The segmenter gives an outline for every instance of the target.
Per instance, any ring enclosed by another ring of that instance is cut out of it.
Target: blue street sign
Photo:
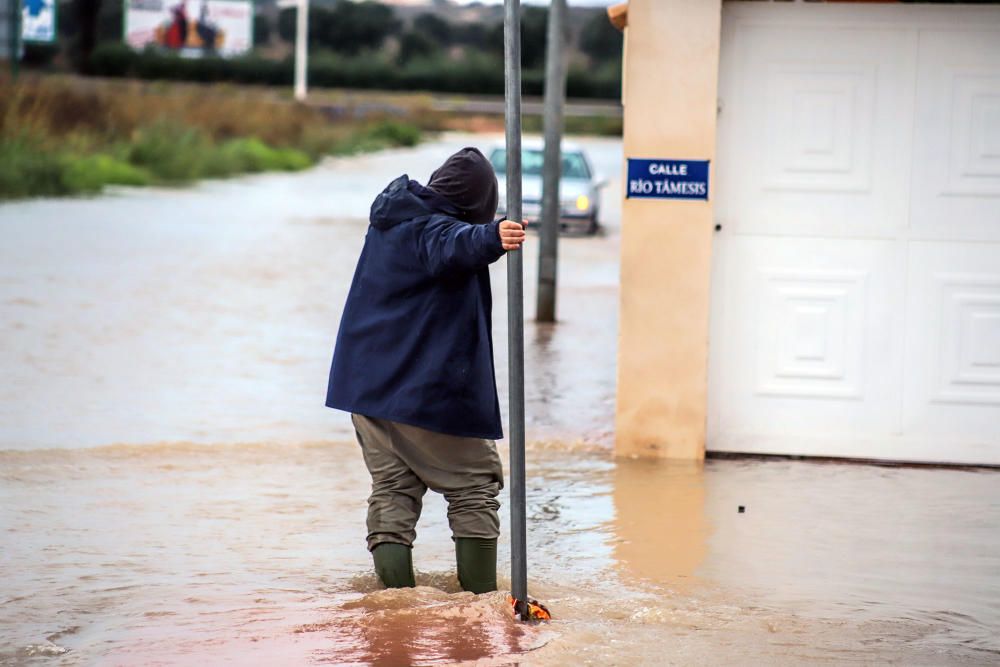
[[[626,198],[651,198],[708,200],[709,160],[685,160],[628,158],[628,177],[626,187]]]

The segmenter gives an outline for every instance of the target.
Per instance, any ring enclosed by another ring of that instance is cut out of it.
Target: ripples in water
[[[510,664],[655,664],[852,662],[918,664],[988,664],[1000,661],[1000,518],[1000,475],[989,472],[879,468],[783,461],[710,461],[701,466],[610,460],[606,451],[545,443],[530,446],[528,495],[531,592],[553,610],[556,619],[545,627],[515,624],[501,594],[476,597],[459,591],[443,500],[429,494],[414,554],[418,588],[404,591],[380,591],[363,540],[368,477],[354,443],[202,445],[180,443],[86,449],[0,452],[0,526],[4,526],[4,574],[0,593],[0,663],[175,664],[253,660],[278,664]],[[510,567],[506,534],[500,544],[501,573]]]

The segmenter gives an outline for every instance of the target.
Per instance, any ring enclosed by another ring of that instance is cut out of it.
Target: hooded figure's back
[[[342,317],[330,374],[326,406],[408,424],[451,435],[496,439],[503,437],[496,389],[491,330],[491,293],[488,265],[504,254],[496,222],[473,224],[463,221],[468,211],[404,175],[392,181],[373,203],[369,227]]]

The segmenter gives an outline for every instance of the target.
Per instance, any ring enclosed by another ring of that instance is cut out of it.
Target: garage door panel
[[[799,433],[808,440],[820,427],[823,433],[891,432],[898,420],[899,403],[898,384],[899,365],[892,363],[892,333],[899,331],[901,308],[894,311],[891,295],[898,288],[899,248],[892,242],[872,241],[737,237],[725,240],[727,267],[722,281],[713,286],[716,298],[725,300],[725,317],[713,331],[712,352],[720,358],[712,374],[721,385],[720,399],[712,406],[719,416],[718,435]]]
[[[769,149],[763,154],[764,164],[760,187],[769,193],[824,192],[870,193],[872,188],[872,142],[876,69],[873,64],[853,65],[772,63],[767,68],[764,88],[763,111],[766,122],[766,139]]]
[[[929,435],[972,436],[995,433],[1000,429],[1000,265],[996,248],[989,245],[926,243],[916,242],[910,249],[909,274],[910,294],[907,307],[907,339],[905,363],[909,374],[904,394],[903,420],[905,429]],[[996,443],[996,458],[1000,460],[1000,441]]]
[[[709,450],[1000,464],[1000,7],[979,7],[797,3],[731,3],[724,6],[715,207],[722,227],[716,238],[709,367]]]
[[[733,68],[731,94],[723,92],[721,120],[732,127],[733,150],[751,158],[724,175],[736,188],[721,211],[724,223],[742,233],[803,234],[885,237],[905,221],[907,174],[896,167],[903,151],[907,150],[910,127],[899,118],[909,118],[912,98],[904,84],[907,72],[914,66],[911,49],[900,48],[914,37],[903,30],[858,30],[768,26],[738,23],[731,31],[735,53],[728,66]]]
[[[771,345],[759,347],[754,391],[758,396],[862,399],[862,344],[856,337],[864,331],[866,310],[864,306],[869,272],[860,270],[825,270],[766,267],[758,268],[755,276],[762,299],[756,335],[759,341],[771,341]]]
[[[916,232],[923,238],[959,238],[1000,240],[1000,37],[998,31],[975,30],[958,31],[921,30],[919,40],[919,68],[914,145],[914,170],[912,194],[912,221]]]

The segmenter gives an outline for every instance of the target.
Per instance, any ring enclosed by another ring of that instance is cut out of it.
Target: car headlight
[[[590,201],[588,195],[582,194],[576,198],[575,205],[578,211],[585,211],[589,210],[590,206]]]

